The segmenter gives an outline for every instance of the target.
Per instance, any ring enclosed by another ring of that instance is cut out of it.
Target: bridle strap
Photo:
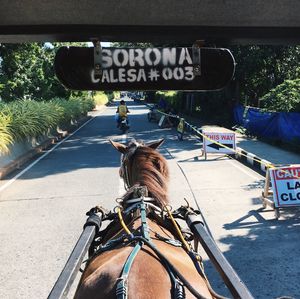
[[[125,188],[125,190],[128,190],[133,184],[130,180],[130,178],[128,168],[128,164],[129,160],[135,153],[138,148],[143,146],[144,145],[137,142],[135,140],[124,155],[123,153],[122,161],[122,165],[121,166],[123,170],[123,177]]]

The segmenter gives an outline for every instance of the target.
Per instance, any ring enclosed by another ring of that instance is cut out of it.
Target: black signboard
[[[99,78],[95,76],[94,65],[94,48],[70,47],[63,47],[58,50],[55,59],[55,68],[57,77],[67,88],[75,90],[218,90],[224,88],[232,78],[234,74],[235,64],[234,59],[231,53],[228,49],[216,48],[148,48],[141,49],[133,48],[102,48],[102,73]]]

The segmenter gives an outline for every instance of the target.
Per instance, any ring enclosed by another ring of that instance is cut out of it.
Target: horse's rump
[[[116,248],[102,253],[90,261],[81,279],[75,299],[88,299],[116,298],[116,285],[121,273],[126,260],[133,248],[131,244],[130,246]],[[171,297],[172,284],[168,273],[163,263],[149,247],[143,246],[136,257],[134,261],[128,277],[128,298],[142,299],[151,298],[165,299]],[[152,232],[151,236],[155,245],[165,256],[183,275],[195,289],[196,289],[206,298],[212,298],[203,279],[197,271],[191,259],[182,247],[176,247],[163,241],[157,239]],[[160,236],[169,239],[174,237],[170,232],[156,224],[156,223],[148,219],[148,224],[152,231],[158,232]],[[186,298],[195,298],[186,288]],[[134,222],[134,227],[137,223],[138,222]]]

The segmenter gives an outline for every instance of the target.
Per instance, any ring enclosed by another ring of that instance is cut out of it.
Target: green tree
[[[262,107],[269,111],[286,112],[300,112],[300,78],[295,80],[287,80],[282,83],[261,98]]]
[[[55,75],[54,64],[54,60],[56,52],[60,46],[86,46],[86,43],[56,43],[54,44],[30,43],[24,44],[0,44],[0,96],[2,100],[7,102],[27,98],[40,101],[43,100],[49,100],[55,97],[66,98],[67,100],[71,96],[77,96],[86,95],[88,92],[73,91],[67,90],[58,80]]]
[[[238,95],[235,97],[240,97],[243,102],[248,98],[248,104],[256,106],[260,98],[272,89],[283,82],[285,80],[292,80],[300,77],[300,46],[262,46],[255,45],[251,46],[234,46],[230,47],[236,60],[235,82]]]
[[[0,55],[1,59],[0,72],[0,96],[5,101],[9,101],[27,98],[38,100],[48,100],[54,96],[67,97],[71,94],[58,81],[55,76],[53,65],[55,50],[53,47],[48,47],[43,44],[37,43],[30,43],[26,44],[0,44]]]

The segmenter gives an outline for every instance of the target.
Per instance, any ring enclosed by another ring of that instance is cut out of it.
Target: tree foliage
[[[236,61],[235,81],[238,86],[239,91],[238,91],[240,99],[243,102],[248,100],[247,104],[255,106],[258,104],[258,100],[272,89],[286,80],[292,80],[300,77],[300,46],[262,46],[255,45],[251,46],[239,46],[231,47],[231,49]]]
[[[282,83],[261,98],[262,107],[269,111],[288,112],[300,112],[300,78],[295,80],[287,80]]]
[[[290,102],[298,96],[292,84],[286,80],[297,80],[300,76],[300,46],[263,46],[253,45],[251,46],[230,46],[231,50],[237,63],[235,77],[232,83],[222,92],[215,93],[207,92],[196,93],[195,98],[190,105],[185,105],[185,99],[179,96],[169,101],[177,107],[191,111],[201,111],[205,115],[211,114],[215,115],[217,111],[215,107],[220,106],[231,106],[233,98],[249,105],[256,106],[261,102],[269,107],[274,104],[272,110],[277,109],[284,111],[296,111],[295,104]],[[0,44],[0,99],[6,102],[23,99],[31,99],[39,101],[47,101],[56,97],[68,99],[73,96],[86,96],[86,92],[76,92],[65,89],[55,76],[53,65],[56,51],[61,46],[86,46],[86,43],[57,43],[51,44],[29,43],[27,44]],[[111,44],[115,47],[136,47],[141,48],[155,46],[149,43],[140,43],[120,42]],[[281,84],[286,87],[286,91],[282,92],[280,88],[274,89]],[[149,99],[154,100],[154,94],[149,93]],[[228,113],[227,109],[220,109],[220,113]],[[269,91],[274,100],[267,99]],[[287,110],[283,109],[286,101],[288,101]],[[162,44],[161,46],[172,46],[169,44]],[[287,88],[294,89],[289,93]],[[274,95],[278,91],[278,96]]]
[[[113,44],[112,42],[112,47],[114,47],[119,48],[117,47],[124,48],[144,48],[153,47],[153,44],[149,43],[137,42],[114,42]]]
[[[23,99],[31,99],[39,101],[45,100],[49,100],[55,97],[59,97],[68,99],[72,95],[76,94],[81,95],[87,92],[73,92],[65,88],[58,80],[55,75],[54,66],[54,60],[55,54],[59,47],[63,45],[87,45],[82,43],[75,43],[61,44],[57,43],[53,44],[31,43],[27,43],[25,44],[0,44],[0,98],[6,102]]]

